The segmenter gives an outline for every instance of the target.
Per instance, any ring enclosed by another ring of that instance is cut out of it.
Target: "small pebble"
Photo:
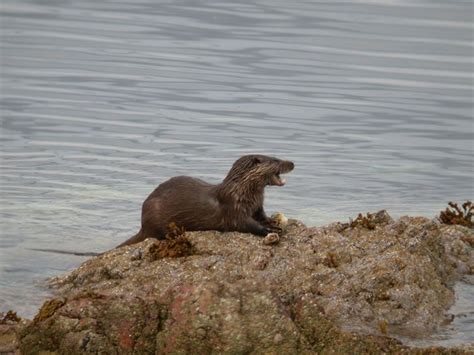
[[[140,249],[136,249],[133,253],[131,257],[131,259],[132,261],[137,260],[141,260],[142,258],[142,250]]]
[[[205,329],[203,328],[199,328],[196,330],[196,334],[198,338],[202,340],[206,338],[207,333]]]
[[[281,343],[283,340],[283,336],[279,333],[277,333],[274,337],[274,343],[277,344]]]
[[[269,233],[263,240],[263,244],[266,245],[273,245],[279,243],[280,239],[279,235],[276,233]]]

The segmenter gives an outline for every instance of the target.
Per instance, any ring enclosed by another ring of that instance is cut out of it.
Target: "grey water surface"
[[[36,252],[31,248],[52,248],[79,251],[107,251],[139,230],[141,201],[161,182],[174,175],[190,175],[217,183],[222,179],[234,160],[244,154],[257,152],[293,160],[296,166],[284,188],[268,188],[265,205],[269,212],[281,211],[312,226],[353,217],[359,212],[387,209],[393,217],[408,214],[434,217],[450,200],[461,201],[473,198],[473,25],[472,1],[379,0],[313,1],[123,0],[111,1],[3,0],[1,7],[1,59],[0,310],[14,309],[30,318],[48,294],[41,286],[44,278],[63,273],[86,260],[82,257]],[[471,312],[456,330],[460,342],[474,339],[474,316]],[[460,302],[472,310],[473,297],[463,297]]]

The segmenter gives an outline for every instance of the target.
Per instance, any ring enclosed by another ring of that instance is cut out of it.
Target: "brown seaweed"
[[[168,257],[171,258],[176,258],[180,257],[187,256],[194,254],[194,248],[192,244],[189,240],[186,234],[185,228],[179,227],[174,223],[170,223],[168,227],[168,231],[166,235],[164,240],[160,240],[156,243],[151,246],[148,251],[149,255],[152,260],[156,260]]]
[[[16,323],[20,321],[21,319],[17,314],[17,313],[11,310],[7,311],[9,312],[4,313],[0,313],[0,324]]]
[[[33,320],[34,324],[42,321],[50,317],[60,308],[66,303],[66,299],[60,299],[55,298],[45,301],[43,305]]]
[[[370,230],[374,230],[376,226],[375,214],[371,213],[367,213],[365,217],[360,212],[355,220],[350,220],[349,225],[351,228],[362,227]]]
[[[448,203],[449,206],[445,210],[440,212],[439,218],[440,222],[444,224],[455,225],[460,225],[468,227],[473,229],[474,225],[472,219],[474,212],[474,204],[468,200],[462,204],[461,209],[457,203],[451,202]]]

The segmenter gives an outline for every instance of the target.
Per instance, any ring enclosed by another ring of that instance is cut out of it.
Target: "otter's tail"
[[[140,231],[136,234],[122,243],[120,244],[116,247],[114,248],[120,248],[120,247],[133,244],[138,243],[146,239],[145,234],[144,234],[142,229],[140,229]]]
[[[51,249],[30,248],[29,250],[31,250],[43,252],[48,252],[52,253],[72,255],[81,256],[98,256],[103,254],[105,253],[87,252],[77,252],[64,250],[52,249]],[[134,244],[142,241],[146,239],[144,234],[140,228],[140,231],[136,234],[119,245],[115,248],[119,248],[123,246],[128,245]]]
[[[61,254],[73,255],[80,256],[98,256],[103,254],[104,253],[88,252],[78,252],[62,250],[52,249],[46,249],[32,248],[28,248],[28,250],[38,251],[43,252],[47,252]]]

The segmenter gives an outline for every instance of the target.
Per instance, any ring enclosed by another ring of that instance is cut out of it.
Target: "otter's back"
[[[187,231],[219,229],[220,216],[216,212],[218,203],[213,190],[215,186],[199,179],[185,176],[178,176],[170,179],[159,185],[144,202],[142,213],[142,228],[147,231],[147,234],[164,234],[170,223],[174,223],[180,227],[184,227]]]
[[[181,197],[184,193],[192,195],[200,191],[201,188],[206,190],[211,189],[214,185],[208,183],[200,179],[187,176],[178,176],[169,179],[158,186],[152,193],[148,198],[157,198],[155,197],[164,198],[173,196],[176,197]],[[189,195],[186,197],[190,197]]]

